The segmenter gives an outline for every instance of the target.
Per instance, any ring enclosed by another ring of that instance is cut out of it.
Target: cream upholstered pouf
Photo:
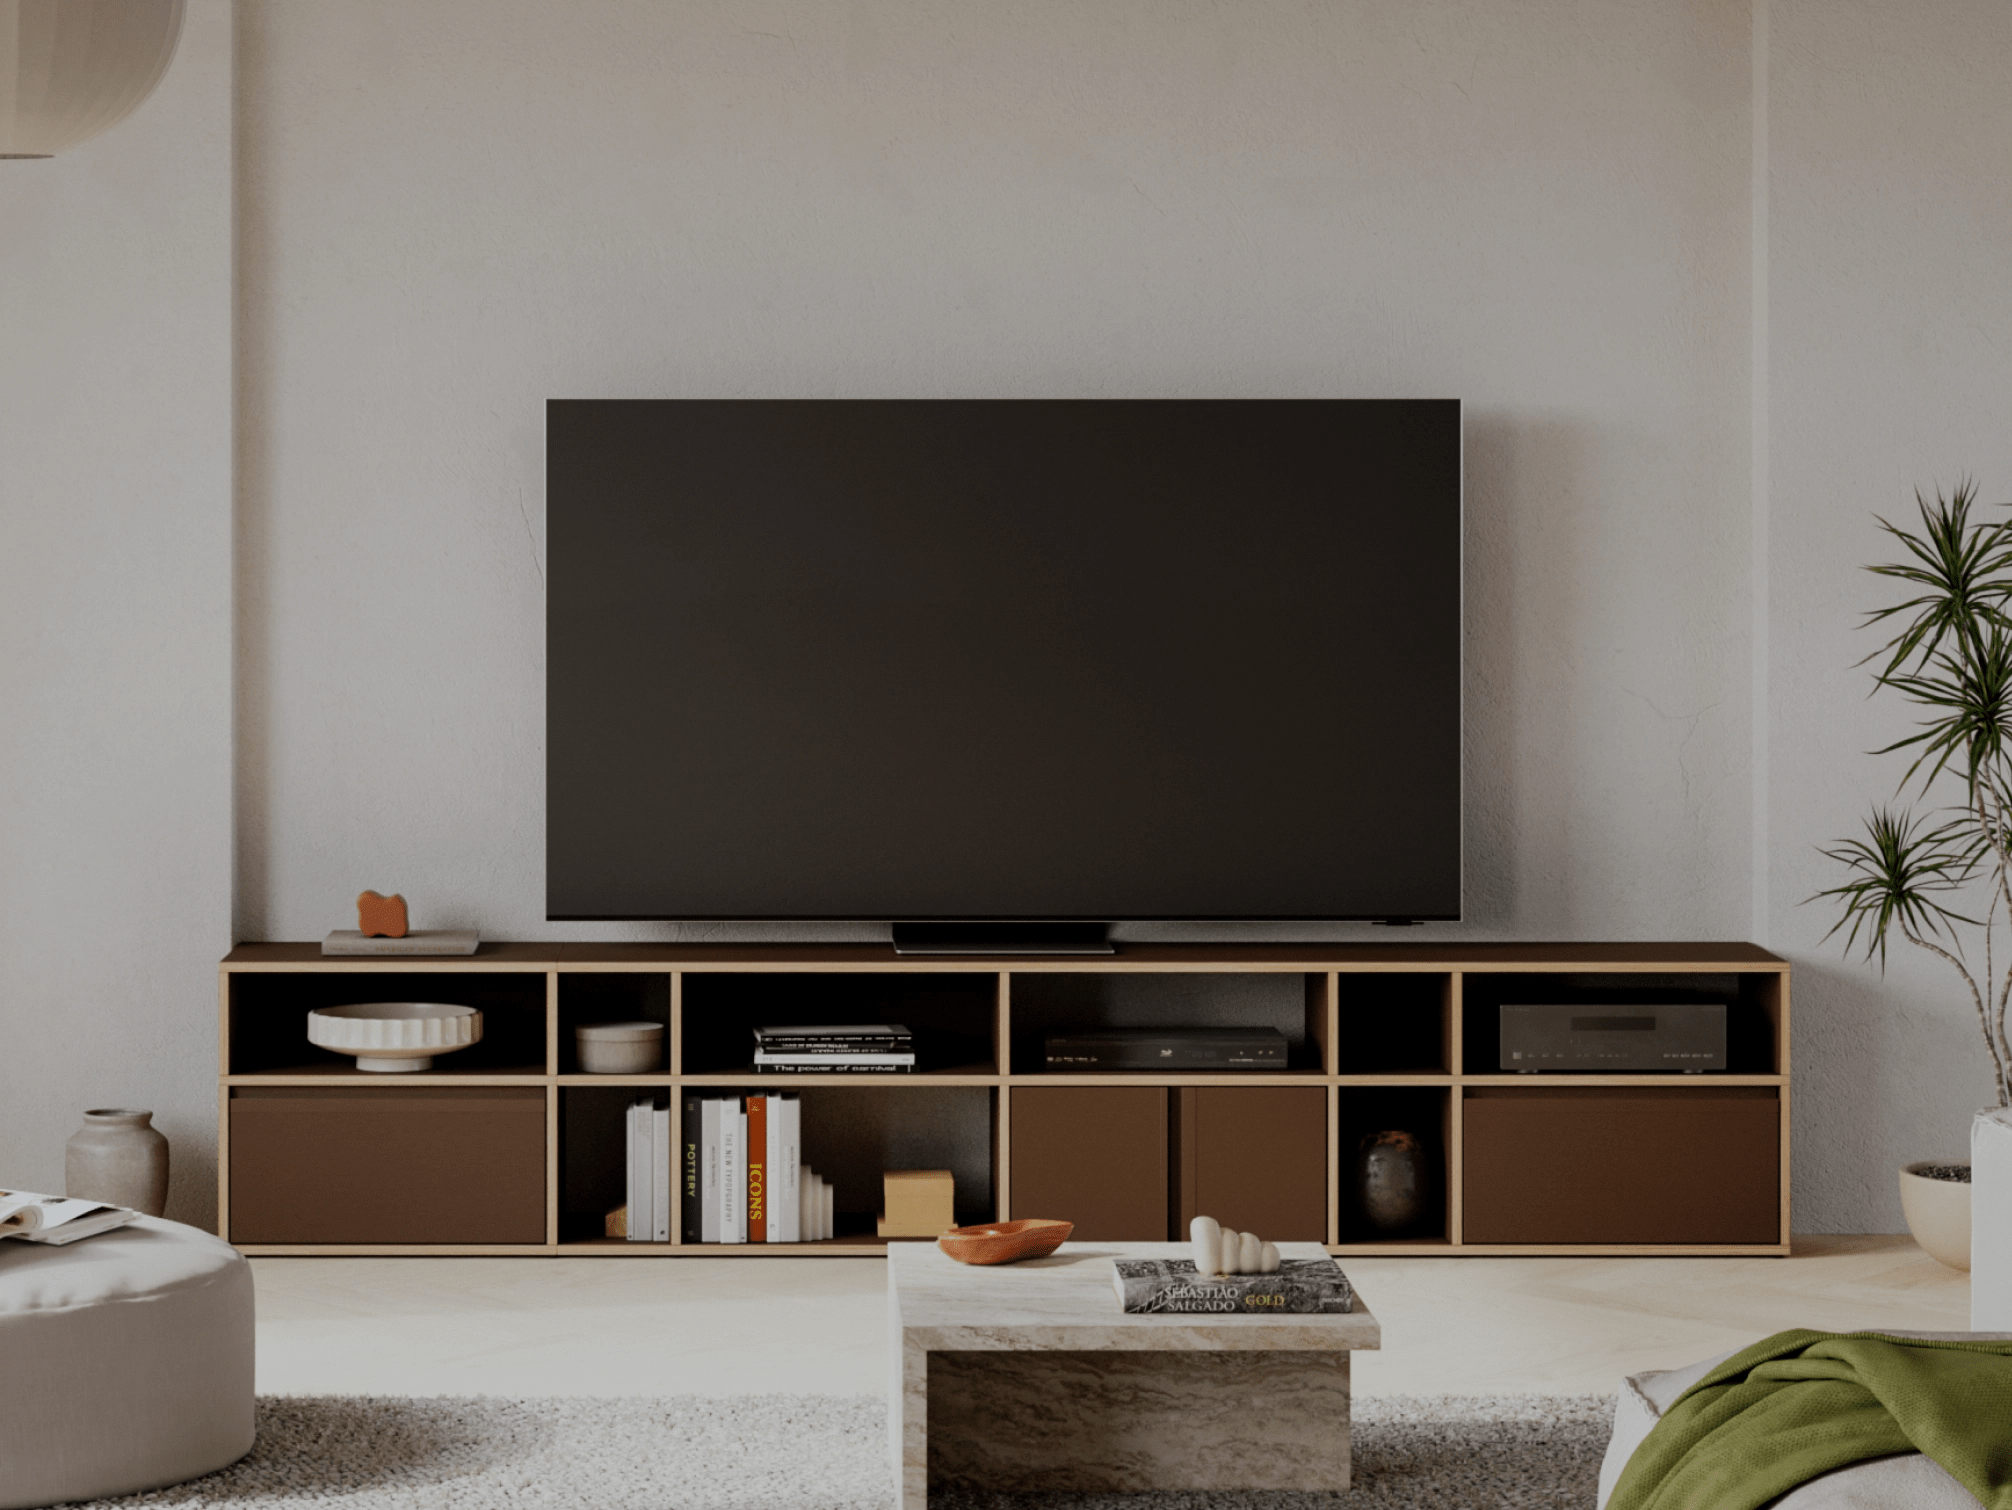
[[[143,1217],[129,1226],[63,1247],[0,1240],[0,1510],[119,1494],[175,1483],[222,1468],[248,1452],[254,1440],[254,1293],[249,1264],[224,1241],[186,1225]]]

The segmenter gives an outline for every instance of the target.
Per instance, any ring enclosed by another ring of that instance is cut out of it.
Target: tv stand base
[[[1004,923],[896,923],[892,925],[893,948],[898,955],[984,956],[1109,955],[1116,953],[1105,923],[1024,922]]]

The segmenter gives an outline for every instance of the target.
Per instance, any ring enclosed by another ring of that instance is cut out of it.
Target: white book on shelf
[[[724,1103],[717,1098],[707,1098],[701,1102],[700,1196],[701,1240],[709,1243],[721,1241],[720,1157],[721,1153],[721,1111]]]
[[[656,1190],[653,1115],[653,1099],[646,1097],[639,1100],[638,1111],[638,1134],[642,1149],[644,1220],[641,1230],[641,1239],[648,1241],[653,1239],[656,1226]]]
[[[776,1051],[757,1051],[753,1063],[759,1067],[793,1068],[807,1070],[854,1067],[913,1068],[917,1061],[913,1052],[867,1052],[823,1053]]]
[[[720,1241],[724,1243],[746,1242],[746,1198],[745,1163],[746,1115],[737,1101],[726,1101],[722,1107],[721,1120]]]
[[[670,1242],[673,1204],[672,1150],[671,1145],[671,1110],[667,1099],[663,1105],[652,1104],[653,1231],[655,1241]]]
[[[641,1151],[643,1216],[640,1232],[641,1240],[648,1241],[653,1239],[656,1223],[654,1139],[652,1122],[653,1106],[651,1098],[640,1098],[637,1107],[637,1135]]]
[[[815,1215],[812,1205],[813,1172],[806,1167],[800,1166],[798,1174],[797,1219],[799,1240],[812,1240],[815,1236]]]
[[[777,1098],[777,1112],[772,1112],[772,1125],[780,1128],[774,1159],[775,1189],[795,1195],[799,1186],[801,1099],[792,1093]],[[802,1239],[799,1201],[793,1198],[782,1201],[778,1210],[782,1227],[776,1237],[776,1241],[795,1242]]]
[[[627,1175],[626,1180],[626,1236],[629,1241],[643,1240],[647,1235],[644,1182],[646,1178],[640,1132],[639,1104],[633,1100],[627,1106],[625,1117]]]

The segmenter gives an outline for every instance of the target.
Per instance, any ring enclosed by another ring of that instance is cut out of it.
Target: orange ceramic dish
[[[1023,1219],[1012,1221],[951,1229],[939,1237],[938,1246],[948,1255],[959,1262],[981,1265],[1001,1264],[1049,1255],[1068,1239],[1073,1229],[1072,1222],[1046,1219]]]

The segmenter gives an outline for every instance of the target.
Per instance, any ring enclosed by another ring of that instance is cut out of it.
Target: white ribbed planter
[[[1952,1268],[1967,1272],[1971,1267],[1971,1240],[1972,1188],[1970,1183],[1929,1178],[1917,1171],[1935,1165],[1961,1162],[1944,1160],[1913,1163],[1900,1170],[1900,1191],[1904,1214],[1914,1239],[1932,1257]]]
[[[461,1005],[407,1002],[372,1002],[340,1005],[313,1010],[308,1015],[307,1035],[311,1043],[338,1053],[356,1056],[358,1070],[383,1073],[421,1071],[431,1067],[434,1056],[470,1046],[482,1038],[482,1018],[480,1010]]]

